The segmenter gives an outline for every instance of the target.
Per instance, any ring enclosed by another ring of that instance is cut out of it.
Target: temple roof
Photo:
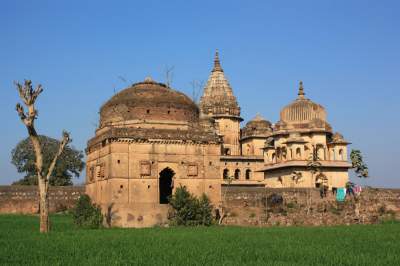
[[[210,75],[207,83],[204,89],[203,95],[200,100],[200,111],[204,114],[214,116],[232,116],[240,118],[240,108],[238,104],[237,100],[233,93],[232,89],[228,81],[225,76],[222,68],[220,63],[218,51],[216,51],[214,61],[214,65]]]
[[[162,83],[155,82],[149,77],[142,82],[139,82],[117,93],[102,106],[100,110],[100,127],[133,120],[144,120],[149,121],[153,120],[184,121],[198,121],[199,110],[196,104],[186,95],[178,91],[174,90]]]
[[[283,108],[280,113],[280,120],[275,126],[275,130],[308,130],[321,129],[324,131],[331,131],[331,127],[326,120],[326,113],[325,108],[321,105],[316,103],[305,97],[303,82],[300,81],[299,86],[298,93],[298,97],[291,103]]]
[[[242,130],[242,139],[250,137],[267,137],[271,135],[272,129],[272,124],[261,116],[262,115],[258,114],[251,120],[250,120]]]

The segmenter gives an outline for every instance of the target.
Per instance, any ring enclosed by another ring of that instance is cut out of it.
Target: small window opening
[[[251,170],[249,169],[247,169],[245,175],[246,180],[250,180],[251,176]]]
[[[238,169],[236,169],[234,174],[234,178],[236,179],[240,179],[240,170]]]
[[[229,177],[229,170],[228,169],[224,169],[223,174],[223,179],[228,179]]]

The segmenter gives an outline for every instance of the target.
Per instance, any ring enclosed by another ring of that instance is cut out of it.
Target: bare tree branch
[[[202,89],[203,89],[205,84],[204,80],[192,80],[190,83],[190,84],[192,88],[192,100],[197,103],[199,95],[201,94]]]
[[[48,182],[53,172],[59,156],[61,155],[65,147],[70,141],[70,136],[68,132],[64,131],[63,130],[63,135],[59,148],[50,165],[46,178],[47,182]]]
[[[168,66],[168,64],[165,68],[164,73],[165,71],[166,84],[168,88],[170,88],[173,80],[173,76],[174,66]]]

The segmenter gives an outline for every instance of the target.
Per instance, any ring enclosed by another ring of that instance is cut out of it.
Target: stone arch
[[[240,175],[241,173],[240,169],[236,169],[234,173],[234,178],[236,179],[240,179]]]
[[[160,172],[159,177],[159,203],[162,204],[167,204],[169,203],[169,199],[172,195],[173,187],[173,178],[175,174],[175,173],[171,168],[167,167]]]
[[[228,179],[229,177],[229,169],[224,169],[223,172],[223,179]]]
[[[299,146],[296,150],[296,159],[301,159],[301,149]]]
[[[246,180],[250,180],[251,178],[252,171],[249,169],[247,169],[245,173],[245,178]]]
[[[316,152],[318,156],[318,159],[321,160],[325,160],[325,149],[323,145],[321,144],[317,144],[316,147]]]
[[[249,156],[251,153],[251,146],[252,145],[248,144],[246,146],[246,151]]]
[[[282,153],[282,160],[286,161],[287,157],[287,151],[286,147],[283,147],[281,151]]]
[[[339,155],[339,160],[344,160],[344,154],[343,149],[339,149],[339,153],[338,151]]]

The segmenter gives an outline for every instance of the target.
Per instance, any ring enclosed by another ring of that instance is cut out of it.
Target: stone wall
[[[0,213],[13,213],[34,214],[39,212],[38,199],[38,190],[37,186],[0,186]],[[71,208],[75,203],[79,196],[85,193],[85,186],[70,186],[68,187],[49,187],[49,194],[50,212],[57,212],[64,211]]]
[[[400,189],[376,189],[372,188],[364,189],[358,197],[347,196],[345,202],[337,202],[332,192],[328,191],[326,197],[321,198],[319,190],[315,189],[276,189],[256,187],[231,186],[228,188],[224,188],[222,193],[225,195],[225,205],[227,209],[228,216],[224,219],[224,224],[237,225],[244,225],[265,226],[280,225],[284,226],[297,225],[332,225],[361,223],[366,224],[377,223],[387,220],[400,219]],[[283,199],[282,203],[276,202],[280,195]]]

